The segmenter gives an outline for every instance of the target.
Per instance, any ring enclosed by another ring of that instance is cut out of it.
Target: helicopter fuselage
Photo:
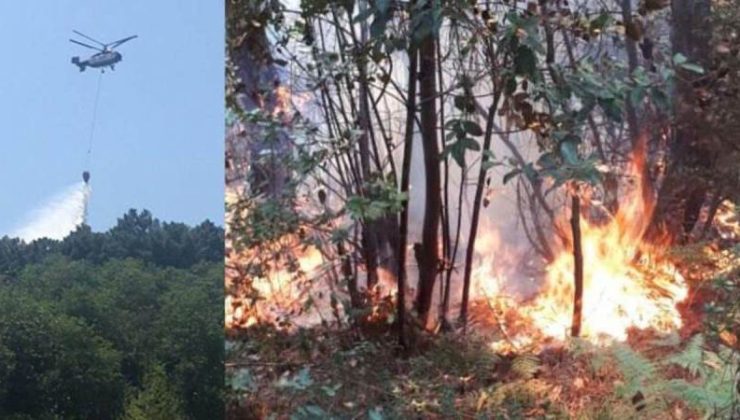
[[[113,70],[114,65],[122,60],[122,56],[119,52],[113,51],[105,51],[93,55],[85,60],[79,60],[79,57],[73,57],[72,62],[80,67],[80,71],[84,71],[85,67],[98,68],[110,67]]]

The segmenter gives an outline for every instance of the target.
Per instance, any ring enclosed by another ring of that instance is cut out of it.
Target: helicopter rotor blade
[[[70,39],[69,41],[76,44],[92,49],[99,51],[104,51],[98,47],[93,46],[77,41],[73,39]]]
[[[103,43],[97,40],[78,31],[74,30],[73,31],[74,33],[96,43],[100,45],[104,48],[106,47],[106,44]]]
[[[133,35],[120,40],[114,42],[109,44],[107,44],[109,48],[113,49],[130,40],[137,38],[137,35]]]

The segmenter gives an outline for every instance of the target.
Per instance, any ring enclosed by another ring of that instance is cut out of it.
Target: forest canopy
[[[0,417],[14,419],[189,419],[209,419],[222,411],[223,365],[223,229],[209,221],[190,227],[181,223],[160,222],[147,211],[130,210],[108,231],[97,233],[84,224],[62,241],[41,239],[28,243],[6,237],[0,239]]]

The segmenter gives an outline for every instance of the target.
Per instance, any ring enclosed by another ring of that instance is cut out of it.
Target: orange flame
[[[581,336],[595,343],[604,343],[614,340],[626,340],[629,328],[647,329],[652,328],[660,332],[667,332],[681,327],[682,321],[676,305],[687,297],[688,289],[683,278],[672,264],[662,256],[658,245],[644,243],[643,238],[654,207],[643,178],[644,159],[642,149],[638,147],[626,173],[636,182],[623,198],[623,204],[614,216],[602,224],[581,218],[581,236],[584,267],[584,286]],[[544,285],[535,299],[520,310],[543,335],[557,339],[565,339],[569,334],[573,313],[574,289],[574,257],[571,243],[563,244],[556,250],[553,262],[547,265]],[[567,226],[567,217],[560,220],[561,227]],[[489,299],[497,300],[489,292]]]
[[[290,269],[284,264],[278,264],[271,270],[263,276],[250,278],[250,285],[259,298],[253,302],[249,302],[238,296],[228,295],[226,299],[226,320],[227,328],[242,327],[249,327],[259,322],[279,324],[280,320],[288,318],[301,313],[305,300],[310,293],[312,276],[319,272],[324,261],[321,253],[316,247],[309,247],[295,255],[297,262],[297,266]],[[248,255],[241,258],[249,259]]]

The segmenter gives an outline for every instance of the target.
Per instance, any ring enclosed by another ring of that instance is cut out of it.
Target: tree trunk
[[[637,144],[640,130],[639,126],[639,122],[636,111],[631,101],[625,101],[628,127],[630,138],[630,143],[634,149]],[[628,70],[631,75],[637,69],[638,63],[636,42],[631,36],[629,30],[625,35],[625,42],[628,61]],[[622,15],[624,23],[627,27],[631,27],[635,24],[632,18],[632,0],[622,0]]]
[[[367,78],[367,65],[365,56],[360,56],[358,64],[359,75],[358,124],[362,133],[358,139],[360,155],[360,162],[362,177],[360,189],[363,196],[368,196],[367,184],[371,179],[370,158],[370,113],[368,100],[369,90]],[[362,226],[362,244],[367,276],[367,285],[368,291],[377,284],[378,252],[378,241],[377,234],[379,222],[372,220],[364,220]],[[368,30],[366,20],[361,25],[360,43],[363,48],[366,44],[368,36]],[[364,11],[367,6],[366,1],[360,1],[360,10]]]
[[[479,171],[476,187],[476,191],[473,203],[473,211],[467,247],[466,251],[463,282],[463,293],[459,318],[460,322],[465,326],[467,322],[470,286],[472,271],[472,263],[481,207],[485,182],[486,169],[484,164],[489,161],[489,156],[485,152],[489,150],[491,144],[493,125],[497,107],[500,99],[500,93],[496,92],[493,103],[488,110],[486,128],[482,152],[481,164]]]
[[[423,325],[427,324],[429,313],[431,308],[435,283],[439,269],[439,225],[442,208],[440,178],[440,155],[437,135],[436,88],[436,60],[435,35],[431,33],[420,42],[420,68],[419,79],[421,114],[421,129],[425,171],[425,206],[420,260],[418,290],[416,300],[416,309]]]
[[[678,69],[677,74],[674,101],[675,124],[670,154],[670,161],[658,202],[653,223],[652,230],[666,229],[669,234],[683,239],[693,228],[699,218],[699,214],[709,188],[701,173],[711,168],[712,156],[704,144],[703,133],[707,126],[702,113],[694,86],[700,76],[685,70]],[[709,0],[672,0],[672,29],[671,38],[674,54],[682,54],[692,63],[697,63],[707,70],[710,59],[709,54],[711,50],[710,42],[712,33],[710,18],[711,9]]]
[[[406,267],[409,199],[408,195],[410,178],[410,171],[413,148],[413,134],[416,110],[416,91],[418,60],[418,53],[412,45],[409,51],[409,66],[408,87],[406,105],[406,120],[401,182],[401,191],[407,195],[407,199],[404,201],[400,217],[398,248],[398,284],[397,307],[398,331],[399,343],[403,349],[407,347],[407,342],[404,331],[406,307],[405,303],[406,283]]]
[[[577,337],[581,334],[582,318],[583,292],[583,261],[581,241],[580,220],[580,199],[575,192],[572,197],[572,209],[571,224],[573,239],[574,271],[574,307],[571,332],[571,336]]]

